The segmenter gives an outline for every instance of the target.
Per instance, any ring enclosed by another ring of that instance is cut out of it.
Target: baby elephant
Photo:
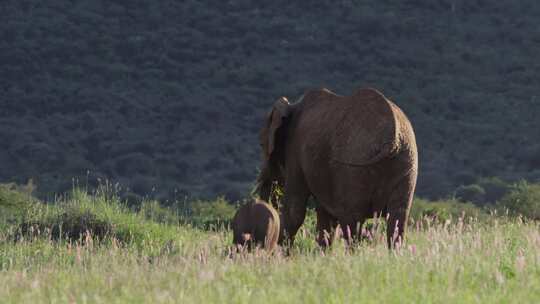
[[[245,246],[250,250],[253,246],[253,245],[262,247],[269,251],[273,250],[277,246],[280,230],[280,220],[278,212],[270,205],[260,200],[256,200],[248,204],[241,206],[235,215],[232,222],[233,234],[233,244],[238,245]]]

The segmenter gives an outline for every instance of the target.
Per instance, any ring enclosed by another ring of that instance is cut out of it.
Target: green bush
[[[477,182],[485,191],[484,199],[486,203],[490,204],[494,204],[510,191],[510,185],[504,181],[499,178],[495,177],[489,178],[482,178]]]
[[[493,205],[510,191],[510,185],[506,182],[497,177],[490,177],[488,178],[481,178],[472,183],[459,186],[455,191],[455,198],[463,202],[470,202],[478,206]]]
[[[414,200],[411,210],[410,215],[414,220],[418,220],[426,216],[431,217],[437,220],[444,221],[452,218],[455,219],[463,216],[465,219],[474,218],[484,219],[487,215],[486,212],[471,203],[464,203],[454,199],[431,201],[418,198]]]
[[[18,186],[14,184],[0,184],[0,228],[10,225],[18,224],[25,218],[32,214],[39,213],[42,206],[31,194],[32,192],[31,182],[25,186]]]
[[[535,184],[524,181],[520,181],[512,186],[510,192],[501,199],[498,206],[508,211],[512,215],[521,215],[529,219],[540,220],[540,184]]]
[[[121,204],[118,197],[103,194],[89,195],[83,191],[74,189],[69,198],[50,205],[33,214],[26,214],[14,235],[15,239],[23,237],[34,237],[42,235],[58,241],[63,239],[75,241],[90,236],[94,239],[101,240],[113,238],[122,243],[138,245],[142,245],[149,242],[158,244],[167,242],[175,237],[176,227],[155,222],[147,218],[144,212],[136,213],[131,211],[125,206]]]
[[[236,210],[234,206],[230,204],[222,197],[221,197],[213,201],[196,201],[191,203],[189,207],[189,214],[186,220],[194,226],[197,227],[207,229],[212,229],[217,228],[222,225],[228,225],[234,216]]]
[[[476,184],[472,184],[470,185],[463,185],[457,188],[456,191],[455,195],[456,199],[457,199],[463,202],[470,202],[476,204],[483,204],[486,192],[485,191],[482,187]]]
[[[180,221],[180,216],[172,210],[168,208],[163,206],[157,201],[153,200],[154,201],[142,201],[139,212],[147,219],[156,222],[161,223],[174,224],[178,224]]]

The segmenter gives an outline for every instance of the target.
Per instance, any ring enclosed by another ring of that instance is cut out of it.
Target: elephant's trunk
[[[272,188],[272,178],[270,177],[269,170],[265,168],[265,169],[262,170],[257,178],[257,180],[255,188],[253,192],[259,196],[261,200],[268,202],[270,201],[271,192]]]
[[[282,212],[279,212],[280,224],[280,229],[279,233],[278,242],[279,245],[283,245],[283,244],[285,240],[285,233],[286,235],[285,228],[285,224],[284,217]]]
[[[259,196],[261,200],[265,201],[272,204],[276,208],[278,208],[278,192],[280,191],[275,191],[274,187],[277,186],[280,190],[283,186],[283,180],[278,173],[280,171],[271,164],[265,164],[258,177],[255,188],[253,192]]]

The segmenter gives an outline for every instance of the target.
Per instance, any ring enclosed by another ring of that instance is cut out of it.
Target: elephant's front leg
[[[306,206],[307,200],[310,194],[306,187],[298,187],[298,184],[294,184],[290,183],[286,188],[284,195],[282,204],[283,212],[282,216],[283,224],[283,230],[280,234],[280,245],[286,240],[291,246],[294,242],[294,239],[297,232],[304,221],[306,213]]]
[[[324,248],[330,246],[332,242],[332,238],[331,233],[335,229],[337,224],[336,219],[320,206],[316,208],[317,216],[317,241],[319,245]]]
[[[305,198],[301,197],[285,197],[283,201],[287,201],[283,205],[283,215],[284,225],[283,238],[280,238],[282,243],[287,240],[291,246],[294,242],[295,236],[304,221],[306,213],[306,207],[307,195]]]

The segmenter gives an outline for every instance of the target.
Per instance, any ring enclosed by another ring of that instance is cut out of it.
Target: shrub
[[[139,194],[132,192],[129,191],[124,193],[121,196],[121,200],[127,204],[130,208],[135,208],[142,205],[143,199]]]
[[[465,203],[452,199],[446,200],[430,201],[423,199],[417,199],[414,200],[410,214],[411,218],[418,220],[425,216],[432,217],[437,220],[445,221],[451,218],[456,218],[463,217],[466,219],[471,218],[478,218],[482,219],[488,215],[481,209],[470,203]]]
[[[520,181],[512,186],[510,192],[503,197],[498,204],[499,207],[507,210],[511,215],[521,215],[529,219],[540,220],[540,184],[532,184],[525,181]]]
[[[151,201],[142,201],[140,208],[140,214],[145,218],[152,221],[160,223],[173,224],[178,224],[180,221],[180,216],[168,208],[161,205],[158,201],[153,200]]]
[[[21,223],[19,227],[22,235],[34,235],[48,232],[53,239],[59,239],[63,238],[71,240],[75,240],[79,239],[88,233],[90,235],[99,239],[102,239],[107,236],[111,236],[113,232],[114,226],[111,222],[102,218],[91,210],[83,208],[73,208],[67,207],[64,211],[60,212],[49,218],[45,218],[41,220],[31,221],[25,221]]]
[[[218,227],[221,225],[228,225],[232,219],[235,213],[235,207],[227,202],[222,196],[214,201],[196,201],[190,204],[189,216],[187,221],[197,227],[207,229],[213,229]]]
[[[164,243],[174,238],[177,230],[169,225],[159,224],[146,218],[142,213],[134,213],[121,204],[118,197],[104,194],[100,192],[95,195],[89,195],[83,191],[75,189],[67,199],[55,203],[37,213],[26,216],[18,226],[18,230],[14,236],[16,239],[27,236],[33,237],[44,234],[54,240],[59,240],[63,239],[75,241],[89,235],[94,239],[101,240],[113,238],[120,242],[141,245],[148,242],[158,243]]]
[[[463,202],[469,202],[474,203],[480,205],[484,203],[486,191],[480,186],[476,184],[470,185],[462,185],[456,189],[455,198]]]
[[[0,227],[8,225],[18,224],[26,217],[30,214],[38,213],[40,207],[39,203],[31,194],[34,189],[31,180],[26,186],[20,186],[13,184],[0,184]]]
[[[479,180],[478,183],[485,191],[484,199],[485,203],[494,204],[499,200],[506,194],[510,191],[510,185],[499,178],[495,177],[491,178],[484,178]]]
[[[495,177],[489,178],[481,178],[476,181],[476,183],[459,186],[455,192],[455,197],[459,200],[465,202],[470,202],[480,206],[490,204],[494,204],[504,196],[510,189],[510,185],[499,178]]]

